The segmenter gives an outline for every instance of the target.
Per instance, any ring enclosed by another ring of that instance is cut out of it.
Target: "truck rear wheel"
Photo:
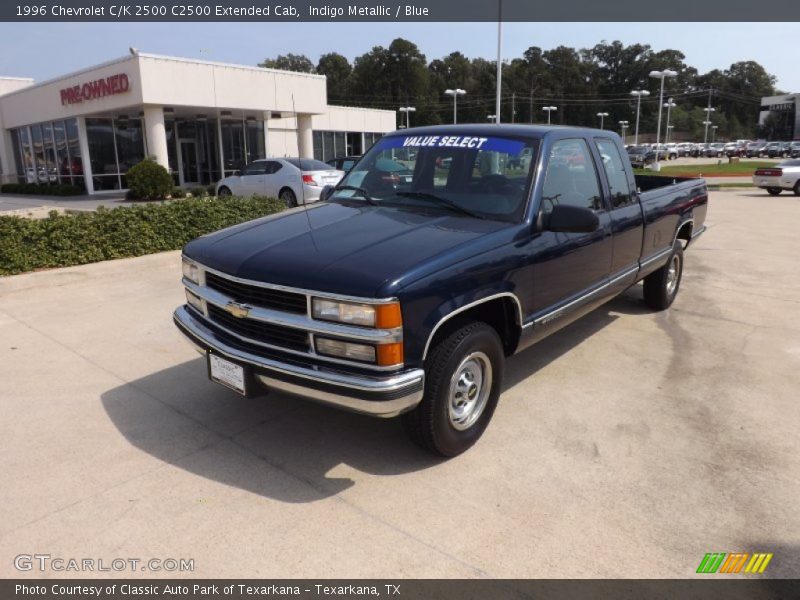
[[[773,196],[776,196],[781,194],[782,190],[781,188],[766,188],[768,193]]]
[[[403,426],[410,438],[419,445],[442,456],[452,457],[462,453],[472,446],[482,435],[491,419],[499,398],[504,364],[504,355],[502,343],[495,329],[483,322],[475,322],[460,328],[439,342],[430,353],[425,366],[426,376],[424,397],[420,404],[412,411],[402,416]]]
[[[667,263],[661,268],[647,276],[644,280],[644,301],[650,307],[657,310],[663,310],[669,307],[677,295],[682,277],[683,267],[683,247],[681,241],[675,240],[673,251]]]

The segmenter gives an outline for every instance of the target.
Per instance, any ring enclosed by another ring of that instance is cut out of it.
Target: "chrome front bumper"
[[[314,365],[305,366],[256,355],[242,349],[231,346],[222,340],[186,307],[182,306],[174,312],[173,319],[176,325],[198,351],[205,354],[211,351],[236,362],[252,368],[254,378],[267,388],[284,392],[352,411],[378,417],[390,418],[412,409],[421,401],[424,387],[424,370],[418,369],[389,374],[382,376],[356,375]]]

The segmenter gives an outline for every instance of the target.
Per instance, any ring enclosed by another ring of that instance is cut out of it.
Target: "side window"
[[[586,141],[582,139],[567,139],[558,141],[553,145],[550,155],[542,193],[542,212],[547,216],[558,203],[598,210],[604,209],[596,170]]]
[[[635,202],[635,198],[631,193],[628,178],[624,168],[624,164],[616,145],[610,139],[597,139],[596,143],[608,181],[611,193],[611,202],[612,208],[619,208],[630,205]]]
[[[254,162],[246,166],[240,171],[240,175],[244,176],[249,175],[258,175],[263,174],[267,172],[267,167],[265,161],[261,161],[257,162]]]
[[[267,161],[266,164],[267,165],[266,170],[266,174],[274,174],[281,170],[283,165],[276,161]]]

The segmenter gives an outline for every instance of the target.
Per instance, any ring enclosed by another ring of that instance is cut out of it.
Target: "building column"
[[[84,117],[77,117],[78,137],[81,159],[81,163],[85,184],[87,194],[94,194],[93,177],[86,125]]]
[[[313,158],[313,144],[312,123],[312,119],[311,115],[297,115],[298,152],[300,158]]]
[[[265,150],[265,158],[270,158],[271,156],[270,152],[269,133],[269,121],[271,118],[271,111],[264,111],[262,116],[263,122],[263,126]]]
[[[165,125],[163,108],[160,106],[144,106],[144,121],[148,155],[154,157],[157,163],[163,166],[169,171],[169,164],[167,140]]]
[[[15,163],[10,132],[2,128],[2,124],[0,121],[0,184],[17,182],[17,166]]]

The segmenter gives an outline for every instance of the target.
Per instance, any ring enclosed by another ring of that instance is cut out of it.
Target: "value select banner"
[[[442,22],[558,22],[737,22],[800,21],[800,2],[796,0],[771,0],[767,4],[746,0],[670,0],[666,2],[642,2],[638,0],[572,0],[568,2],[553,2],[549,0],[416,0],[408,1],[386,0],[287,0],[275,3],[256,0],[196,0],[181,2],[169,2],[154,0],[127,3],[123,0],[54,0],[25,2],[21,0],[0,0],[0,21],[51,22],[103,22],[212,21],[313,22],[357,21]]]

